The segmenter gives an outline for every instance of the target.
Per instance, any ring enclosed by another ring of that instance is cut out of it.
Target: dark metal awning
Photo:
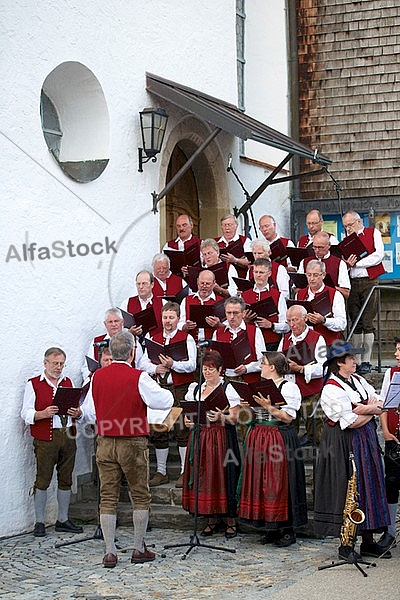
[[[309,159],[313,162],[325,166],[333,162],[325,156],[318,154],[317,149],[313,150],[240,111],[236,106],[214,97],[210,96],[199,91],[152,74],[146,73],[146,90],[172,103],[223,130],[244,140],[253,140],[301,157]]]

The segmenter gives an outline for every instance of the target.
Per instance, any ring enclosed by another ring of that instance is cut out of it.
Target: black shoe
[[[227,525],[225,531],[225,538],[227,539],[231,539],[236,537],[237,535],[237,530],[236,525]]]
[[[275,531],[267,531],[265,535],[263,535],[260,539],[260,543],[263,545],[269,544],[273,544],[275,542],[279,539],[279,532]]]
[[[220,522],[216,521],[218,522],[212,523],[207,523],[206,527],[203,529],[200,535],[204,537],[209,537],[218,532],[220,528]]]
[[[372,367],[371,363],[367,362],[362,362],[357,369],[357,373],[362,375],[363,374],[367,374],[371,373]]]
[[[361,555],[354,550],[351,546],[345,546],[341,545],[338,551],[338,555],[339,559],[342,559],[350,563],[353,563],[357,561],[361,560]]]
[[[83,528],[80,526],[75,525],[69,520],[66,521],[62,523],[61,522],[57,520],[56,524],[55,525],[55,531],[57,532],[78,533],[83,533]]]
[[[287,547],[291,545],[296,543],[296,537],[293,532],[291,533],[286,533],[274,542],[275,547]]]
[[[36,537],[43,537],[46,535],[44,523],[38,522],[36,522],[34,528],[33,535]]]
[[[360,548],[361,555],[369,557],[389,559],[392,558],[391,552],[384,547],[381,546],[375,542],[369,543],[362,542]]]
[[[385,532],[378,541],[377,543],[380,547],[390,549],[394,547],[396,547],[396,542],[395,537],[390,534],[387,532]]]

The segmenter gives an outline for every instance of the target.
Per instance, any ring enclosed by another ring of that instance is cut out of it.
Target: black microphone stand
[[[237,553],[235,549],[201,543],[197,533],[198,515],[198,499],[199,489],[200,467],[200,420],[201,412],[200,408],[201,398],[201,389],[203,382],[203,361],[205,348],[200,345],[200,351],[199,368],[200,372],[199,377],[198,395],[197,404],[197,422],[193,433],[191,434],[195,436],[194,444],[195,443],[194,481],[194,525],[193,532],[190,536],[188,543],[173,544],[165,545],[164,549],[177,548],[189,546],[182,556],[182,560],[186,559],[186,558],[194,548],[199,547],[233,553]]]
[[[94,533],[90,536],[85,537],[64,542],[56,543],[54,548],[58,548],[79,543],[92,540],[102,540],[104,539],[102,530],[100,522],[100,479],[98,470],[96,464],[96,493],[97,515],[97,524]],[[108,347],[108,345],[98,345],[98,360],[99,368],[101,368],[101,359],[104,347]],[[94,440],[94,446],[95,456],[97,449],[97,435],[95,435]]]

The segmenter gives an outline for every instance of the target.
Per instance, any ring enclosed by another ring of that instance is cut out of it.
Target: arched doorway
[[[218,140],[214,140],[196,159],[188,170],[165,197],[159,202],[160,220],[160,247],[168,240],[176,237],[175,224],[176,216],[180,214],[189,214],[193,219],[195,227],[193,232],[202,239],[219,235],[220,218],[229,211],[229,196],[226,175],[225,161]],[[189,115],[181,119],[169,134],[165,142],[164,150],[160,163],[160,190],[164,187],[203,143],[210,133],[210,126]]]
[[[183,175],[166,197],[165,217],[166,221],[166,239],[172,239],[176,237],[175,222],[177,217],[181,214],[187,214],[192,218],[194,225],[193,234],[199,236],[199,207],[198,192],[194,173],[190,167]],[[188,157],[178,143],[174,149],[170,158],[167,173],[167,182],[170,181],[186,162]]]

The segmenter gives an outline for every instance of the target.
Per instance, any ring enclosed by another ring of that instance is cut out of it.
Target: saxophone
[[[356,479],[356,467],[353,453],[349,453],[349,458],[352,468],[352,474],[348,481],[346,497],[343,515],[343,524],[342,524],[340,537],[341,545],[354,547],[356,540],[357,526],[365,521],[365,514],[359,507],[357,500],[358,495]]]

